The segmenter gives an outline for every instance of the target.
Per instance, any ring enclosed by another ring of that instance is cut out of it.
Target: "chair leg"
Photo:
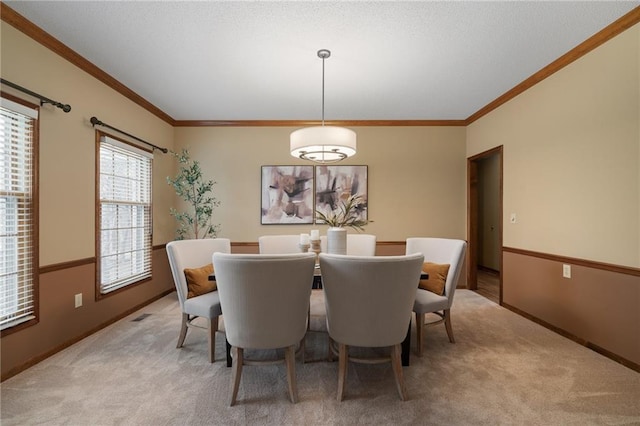
[[[451,321],[451,317],[450,310],[445,308],[444,313],[444,321],[446,329],[450,342],[451,343],[455,343],[455,342],[452,329]]]
[[[406,389],[404,384],[402,368],[401,359],[401,345],[397,344],[392,347],[391,352],[391,359],[392,367],[395,379],[398,392],[401,400],[406,402],[407,398]]]
[[[295,346],[290,346],[285,349],[285,356],[289,393],[292,403],[297,403],[298,399],[297,385],[296,381],[295,366]]]
[[[339,402],[343,400],[346,382],[347,375],[348,353],[348,348],[346,344],[339,343],[339,359],[338,382],[338,388],[337,399]]]
[[[215,335],[218,330],[218,317],[215,317],[208,320],[209,324],[208,329],[209,359],[210,363],[213,363],[215,360]]]
[[[417,313],[416,311],[416,322],[417,352],[419,357],[423,357],[424,330],[425,314]]]
[[[328,334],[327,336],[327,340],[328,344],[327,346],[328,350],[327,355],[327,361],[329,362],[333,362],[334,360],[332,346],[333,343],[332,340]]]
[[[243,348],[232,347],[232,351],[234,360],[232,370],[232,375],[231,379],[232,385],[232,391],[230,401],[230,406],[235,405],[242,372],[243,360]]]
[[[186,337],[188,327],[189,315],[185,313],[182,313],[182,321],[181,328],[177,345],[177,349],[182,347]]]

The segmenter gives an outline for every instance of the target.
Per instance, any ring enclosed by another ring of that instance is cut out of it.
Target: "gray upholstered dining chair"
[[[258,241],[259,245],[259,254],[283,254],[300,253],[301,251],[299,246],[300,240],[300,235],[265,235],[259,237]]]
[[[224,316],[226,337],[232,348],[233,359],[231,405],[235,404],[239,387],[243,365],[248,365],[265,362],[246,359],[243,352],[247,349],[285,349],[285,358],[290,400],[295,403],[298,399],[295,372],[295,347],[303,338],[306,332],[306,326],[315,262],[315,253],[305,253],[274,255],[246,254],[231,254],[215,253],[213,259],[221,305]],[[281,362],[282,359],[268,362]]]
[[[451,343],[455,343],[451,322],[451,309],[457,284],[464,262],[467,244],[464,240],[440,238],[406,238],[406,254],[417,253],[423,253],[426,262],[431,263],[429,274],[429,281],[439,280],[444,281],[438,288],[429,290],[420,288],[418,289],[413,309],[416,316],[416,326],[418,355],[422,357],[424,342],[424,327],[427,314],[432,313],[441,318],[425,325],[434,325],[444,322],[449,339]]]
[[[218,330],[218,321],[221,311],[218,291],[213,291],[196,295],[190,290],[185,273],[185,269],[198,270],[204,270],[207,266],[212,264],[212,255],[216,252],[230,253],[230,240],[225,238],[216,238],[212,239],[192,239],[167,242],[166,249],[172,274],[182,313],[182,323],[177,345],[177,349],[183,346],[189,327],[204,328],[194,322],[199,317],[205,318],[207,322],[209,358],[210,362],[215,362],[215,334]],[[205,272],[199,274],[203,279],[207,278]]]
[[[372,234],[347,234],[347,255],[362,256],[374,256],[376,251],[376,236]],[[325,317],[326,315],[324,301],[324,292],[321,290],[313,290],[312,294],[313,294],[312,298],[322,302],[314,305],[315,309],[310,313],[309,322],[311,325],[311,316],[316,317]],[[327,236],[321,236],[321,252],[327,253]]]
[[[332,341],[337,342],[339,359],[337,400],[341,401],[344,397],[348,360],[367,363],[391,361],[397,389],[401,400],[406,400],[407,396],[403,378],[401,362],[401,343],[405,338],[411,323],[412,311],[424,258],[421,253],[403,256],[363,256],[333,255],[320,253],[320,262],[324,286],[328,333]],[[391,347],[390,358],[364,359],[349,356],[349,346],[372,348]]]
[[[286,254],[301,253],[301,250],[299,246],[300,240],[300,235],[268,235],[260,236],[258,240],[259,244],[259,254]],[[307,324],[309,331],[311,324],[311,312],[309,309]],[[302,352],[302,360],[304,363],[304,347]],[[304,346],[304,339],[302,343]]]

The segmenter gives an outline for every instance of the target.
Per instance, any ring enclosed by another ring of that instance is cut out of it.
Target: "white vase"
[[[339,254],[346,255],[347,251],[347,231],[345,228],[337,227],[332,227],[327,230],[327,252],[330,254]]]

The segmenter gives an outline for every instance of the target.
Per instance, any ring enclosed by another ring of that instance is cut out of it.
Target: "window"
[[[106,136],[101,136],[99,141],[98,192],[99,201],[97,247],[98,258],[97,277],[98,296],[150,278],[151,274],[152,235],[151,198],[152,153]]]
[[[37,269],[38,265],[37,232],[37,146],[38,110],[6,98],[2,95],[0,107],[0,298],[0,330],[15,330],[17,325],[37,322]]]

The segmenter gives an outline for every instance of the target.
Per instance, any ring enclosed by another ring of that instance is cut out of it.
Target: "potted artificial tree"
[[[178,161],[179,165],[178,172],[174,178],[167,177],[168,184],[172,185],[178,196],[188,204],[188,210],[182,211],[171,208],[170,213],[178,223],[176,239],[180,240],[188,238],[215,238],[220,228],[219,224],[212,224],[213,209],[219,206],[220,202],[213,194],[213,187],[217,182],[204,179],[202,173],[199,162],[191,159],[188,150],[184,149],[179,153],[170,152]]]
[[[327,252],[333,254],[346,254],[347,240],[347,227],[351,227],[359,232],[364,230],[364,226],[368,223],[360,217],[359,213],[364,203],[362,196],[356,194],[351,196],[345,201],[341,201],[336,209],[326,214],[320,211],[316,210],[316,216],[320,223],[328,224],[330,227],[327,231]]]

